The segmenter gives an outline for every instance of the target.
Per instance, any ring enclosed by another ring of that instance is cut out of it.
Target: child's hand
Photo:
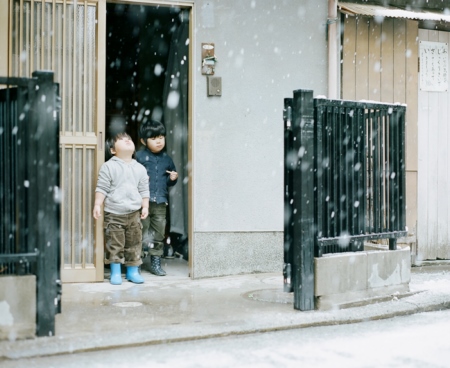
[[[101,206],[99,205],[94,205],[93,212],[93,217],[97,220],[101,215]]]
[[[167,173],[169,173],[169,177],[171,181],[175,181],[178,177],[178,173],[175,171],[170,171],[166,170]]]
[[[142,207],[141,214],[141,219],[144,219],[148,217],[148,207]]]

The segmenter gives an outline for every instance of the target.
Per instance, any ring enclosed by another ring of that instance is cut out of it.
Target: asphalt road
[[[86,367],[104,368],[127,367],[137,368],[144,367],[174,367],[178,368],[191,367],[259,367],[347,367],[414,367],[450,367],[450,310],[444,310],[382,320],[346,325],[320,327],[201,340],[176,343],[72,354],[66,355],[0,362],[2,368],[32,367],[71,367],[75,368]]]

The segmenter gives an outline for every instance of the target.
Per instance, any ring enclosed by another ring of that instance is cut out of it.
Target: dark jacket
[[[166,152],[153,153],[147,148],[136,152],[136,160],[145,167],[149,177],[150,198],[150,202],[163,203],[168,203],[168,187],[176,185],[178,179],[174,181],[170,181],[169,175],[165,170],[176,171],[176,169],[172,159],[168,156]]]

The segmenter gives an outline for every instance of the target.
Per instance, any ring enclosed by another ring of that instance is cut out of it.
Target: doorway
[[[106,78],[105,101],[105,134],[107,139],[117,131],[126,131],[133,139],[137,150],[145,148],[139,143],[139,125],[149,119],[161,121],[166,127],[166,152],[172,157],[179,175],[178,183],[169,190],[169,204],[167,214],[166,243],[162,265],[168,275],[188,275],[189,246],[188,241],[188,110],[189,30],[189,11],[176,6],[144,5],[136,5],[108,3],[106,19]],[[147,256],[142,266],[143,272],[147,272],[149,261]]]

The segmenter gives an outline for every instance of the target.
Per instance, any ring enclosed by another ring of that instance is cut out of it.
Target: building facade
[[[439,176],[433,183],[439,183],[436,195],[425,204],[420,202],[424,190],[429,193],[431,186],[421,185],[421,159],[420,106],[425,97],[419,94],[417,69],[420,39],[437,40],[446,35],[422,28],[426,22],[416,19],[386,17],[381,25],[373,21],[375,14],[352,14],[335,1],[295,0],[276,1],[200,0],[173,1],[134,0],[7,0],[0,3],[0,75],[29,77],[34,70],[54,70],[62,101],[60,143],[61,149],[62,231],[61,258],[63,282],[103,282],[103,223],[93,221],[91,214],[97,172],[105,159],[104,141],[116,124],[123,124],[134,135],[146,115],[165,119],[172,124],[168,130],[168,151],[178,158],[180,178],[177,190],[172,197],[179,205],[170,207],[172,223],[179,212],[184,213],[175,230],[183,235],[189,245],[189,260],[186,277],[198,278],[257,272],[281,272],[283,261],[283,99],[297,89],[312,89],[315,95],[329,95],[330,79],[337,88],[340,99],[367,99],[408,104],[407,210],[414,255],[421,259],[448,258],[448,254],[421,253],[421,249],[438,247],[421,229],[439,228],[450,215],[450,206],[442,207],[442,198],[450,181]],[[438,138],[427,138],[428,148],[443,147],[447,141],[433,142]],[[440,209],[435,218],[421,215],[436,205]],[[448,248],[450,234],[438,236],[441,245]],[[338,29],[330,46],[330,25]],[[338,73],[331,75],[329,64],[336,66]],[[435,160],[430,152],[426,164]],[[449,154],[439,151],[439,158]],[[437,166],[432,173],[441,172]]]

